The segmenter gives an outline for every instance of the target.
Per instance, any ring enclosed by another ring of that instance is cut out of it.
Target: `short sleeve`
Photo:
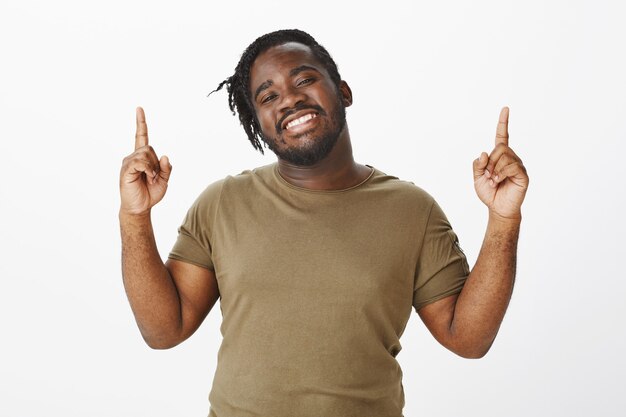
[[[416,270],[413,300],[413,305],[416,311],[428,304],[456,293],[460,292],[469,273],[469,267],[465,256],[460,247],[458,239],[446,217],[439,205],[434,200],[428,219]]]
[[[212,232],[215,219],[219,210],[219,206],[224,180],[221,180],[209,185],[200,195],[189,209],[181,225],[178,230],[178,237],[168,257],[172,259],[186,262],[209,269],[214,270],[214,266],[212,258]]]

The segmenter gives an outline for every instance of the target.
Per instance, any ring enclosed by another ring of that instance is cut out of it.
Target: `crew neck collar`
[[[331,194],[344,193],[361,187],[371,180],[377,170],[373,166],[366,164],[364,165],[371,169],[370,173],[365,179],[358,183],[350,187],[342,189],[332,190],[320,190],[310,189],[302,187],[297,186],[290,183],[282,177],[279,171],[278,166],[277,162],[273,164],[272,171],[277,180],[280,184],[296,191],[314,194]]]

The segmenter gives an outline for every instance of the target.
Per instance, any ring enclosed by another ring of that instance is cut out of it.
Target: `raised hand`
[[[120,176],[121,212],[125,214],[139,215],[149,213],[150,209],[162,199],[166,191],[172,167],[166,155],[159,159],[152,147],[148,145],[148,131],[144,111],[139,106],[136,110],[136,119],[137,123],[134,152],[123,160]]]
[[[501,111],[496,132],[495,147],[489,155],[485,151],[473,162],[474,184],[476,192],[481,201],[489,208],[490,213],[506,219],[521,219],[521,206],[528,188],[529,180],[526,170],[521,160],[509,146],[508,124],[509,112],[508,107],[504,107]]]

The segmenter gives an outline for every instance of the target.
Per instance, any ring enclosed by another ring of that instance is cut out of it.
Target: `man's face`
[[[250,76],[250,89],[255,111],[262,131],[262,139],[279,158],[296,165],[307,166],[313,165],[329,154],[345,126],[345,107],[351,105],[351,94],[348,86],[342,81],[340,88],[336,87],[325,68],[315,57],[307,46],[297,43],[291,42],[268,49],[258,56],[251,67]]]

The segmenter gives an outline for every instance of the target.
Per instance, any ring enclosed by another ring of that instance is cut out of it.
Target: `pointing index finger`
[[[136,123],[137,125],[136,129],[135,144],[135,150],[136,150],[144,146],[148,145],[148,132],[147,127],[144,110],[140,107],[137,107],[136,112]]]
[[[508,145],[508,141],[509,137],[508,131],[509,107],[503,107],[500,113],[498,125],[497,126],[495,143],[496,145],[501,144]]]

